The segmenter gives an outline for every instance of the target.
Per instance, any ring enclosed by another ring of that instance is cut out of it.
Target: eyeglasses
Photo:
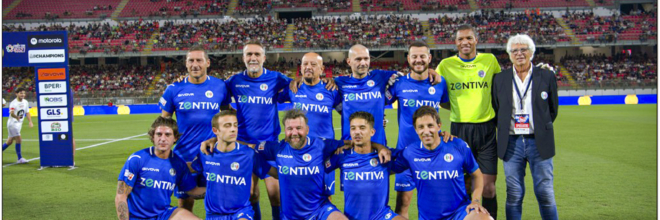
[[[524,53],[528,52],[531,49],[527,48],[521,48],[519,49],[514,49],[510,51],[512,53],[510,54],[515,54],[519,52]]]

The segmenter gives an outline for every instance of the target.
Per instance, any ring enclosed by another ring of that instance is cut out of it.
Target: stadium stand
[[[31,0],[27,1],[22,1],[3,18],[9,20],[34,19],[39,19],[52,20],[60,18],[64,19],[85,18],[90,18],[109,17],[120,2],[122,0],[89,0],[81,1],[59,0]],[[12,1],[3,1],[3,9],[9,6]]]
[[[130,0],[120,15],[120,17],[155,17],[159,16],[161,17],[178,16],[182,18],[191,17],[196,17],[202,15],[223,15],[227,13],[228,7],[230,1],[226,0],[199,0],[193,1],[173,0]]]

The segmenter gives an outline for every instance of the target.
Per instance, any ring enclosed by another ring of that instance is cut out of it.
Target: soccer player
[[[324,140],[307,136],[309,132],[308,119],[302,111],[294,109],[287,112],[282,120],[285,127],[285,142],[262,142],[257,149],[267,160],[275,161],[281,188],[282,208],[282,219],[313,219],[324,220],[347,219],[328,199],[324,194],[324,161],[337,149],[346,143],[332,139]],[[389,154],[389,150],[381,145],[377,147],[380,159]],[[389,161],[388,155],[384,160]]]
[[[222,109],[228,109],[231,101],[227,88],[223,80],[207,75],[207,69],[210,65],[210,60],[207,53],[203,47],[196,46],[191,48],[186,55],[186,66],[189,76],[180,82],[176,82],[168,86],[159,102],[159,106],[162,110],[161,116],[166,117],[171,117],[175,112],[178,122],[178,126],[181,130],[182,135],[173,151],[190,164],[199,152],[199,144],[205,140],[214,137],[211,124],[211,118]],[[180,198],[179,205],[191,211],[194,205],[194,200],[190,198],[182,191],[178,191],[176,195]],[[198,184],[202,187],[202,182]]]
[[[443,105],[444,108],[450,107],[451,134],[463,139],[471,148],[472,152],[484,175],[483,205],[489,212],[493,218],[497,218],[497,203],[495,189],[497,169],[496,125],[494,119],[495,113],[492,107],[491,90],[493,76],[502,71],[495,56],[489,53],[477,53],[476,49],[478,38],[476,30],[471,25],[462,25],[457,28],[455,41],[458,51],[457,55],[443,59],[436,69],[444,78],[448,87],[449,101],[450,105]]]
[[[388,205],[389,193],[389,173],[392,163],[384,164],[378,162],[378,156],[374,148],[372,147],[371,138],[376,132],[373,128],[375,123],[374,118],[370,113],[361,111],[352,114],[350,117],[350,130],[353,147],[352,149],[344,150],[342,154],[332,155],[330,159],[326,161],[326,172],[333,171],[338,168],[341,168],[344,187],[344,207],[345,213],[348,219],[370,220],[383,219],[406,220],[406,218],[395,213],[391,209]]]
[[[33,128],[33,124],[29,110],[29,103],[25,98],[26,94],[25,89],[21,88],[17,88],[15,92],[17,98],[10,102],[9,106],[9,110],[10,116],[7,122],[8,138],[2,149],[3,151],[9,147],[15,140],[16,144],[15,147],[16,153],[18,158],[17,163],[21,164],[29,162],[21,156],[21,146],[22,140],[20,132],[22,128],[23,120],[27,117],[29,123],[29,127]]]
[[[393,170],[398,173],[409,169],[412,173],[418,192],[418,212],[420,220],[437,219],[490,219],[487,210],[480,205],[483,187],[483,177],[468,145],[458,137],[448,142],[442,142],[438,132],[441,126],[441,121],[436,109],[429,106],[424,106],[416,110],[413,116],[413,124],[420,140],[411,144],[395,156]],[[474,179],[474,189],[471,200],[465,191],[464,172],[469,173]]]
[[[433,85],[429,82],[429,66],[432,59],[428,45],[422,41],[415,41],[409,46],[408,57],[408,63],[411,69],[411,73],[402,77],[387,90],[386,97],[389,104],[398,100],[398,107],[397,111],[399,130],[397,145],[397,150],[403,150],[407,146],[414,142],[418,142],[419,139],[412,123],[412,116],[417,109],[422,106],[430,106],[439,111],[441,103],[448,103],[448,98],[446,82],[441,79],[440,83]],[[412,175],[409,170],[395,175],[395,191],[397,191],[397,197],[395,210],[398,214],[408,218],[408,211],[415,184],[412,180]]]
[[[204,176],[207,183],[206,188],[205,207],[207,220],[252,220],[255,215],[249,200],[251,192],[252,178],[253,173],[260,178],[264,178],[271,167],[256,151],[248,146],[236,142],[238,127],[237,114],[235,110],[231,109],[220,112],[215,115],[212,120],[213,131],[218,140],[214,146],[215,150],[209,156],[200,152],[191,165],[194,170]]]
[[[185,191],[197,198],[203,198],[203,189],[195,186],[195,180],[191,175],[186,163],[179,155],[172,152],[172,147],[179,137],[177,122],[172,118],[158,117],[152,124],[148,133],[154,146],[136,152],[128,158],[119,175],[117,191],[115,202],[117,215],[120,220],[137,219],[199,219],[188,210],[170,206],[171,197],[177,186],[179,190]]]
[[[310,124],[309,136],[327,139],[335,139],[335,135],[333,123],[333,116],[332,112],[335,107],[341,103],[341,98],[336,90],[330,90],[326,89],[324,84],[321,80],[320,75],[324,72],[323,59],[318,53],[306,53],[301,60],[301,70],[303,73],[303,83],[295,94],[288,88],[281,94],[279,102],[283,102],[290,101],[295,109],[301,110],[305,112]],[[335,172],[334,171],[325,175],[325,191],[328,196],[334,195]]]

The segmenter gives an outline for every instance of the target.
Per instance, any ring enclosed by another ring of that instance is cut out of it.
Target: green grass
[[[555,192],[560,219],[655,219],[657,208],[657,175],[656,171],[657,151],[657,124],[656,105],[605,105],[601,106],[561,106],[559,116],[555,124],[557,151],[554,161]],[[3,219],[116,219],[114,201],[118,173],[127,158],[131,153],[151,145],[144,135],[127,140],[115,142],[77,151],[75,156],[77,169],[53,168],[37,171],[40,162],[36,160],[27,164],[4,167],[2,173]],[[115,115],[111,116],[81,116],[75,118],[74,129],[78,148],[106,142],[110,139],[117,139],[144,134],[156,115]],[[23,127],[23,156],[27,159],[39,157],[36,117],[35,128],[29,128],[26,122]],[[527,174],[526,179],[527,192],[523,207],[523,219],[540,219],[532,186],[531,175]],[[500,219],[504,219],[506,193],[503,168],[500,160],[497,187]],[[397,135],[396,112],[390,109],[386,113],[390,122],[387,127],[388,141],[391,146],[395,146]],[[263,183],[260,183],[263,219],[270,219],[270,207]],[[16,157],[13,146],[3,152],[3,166],[15,162]],[[333,201],[343,211],[343,193],[337,189]],[[200,217],[204,217],[203,201],[198,201],[193,212]],[[416,195],[414,195],[410,211],[411,219],[417,219]],[[449,130],[448,112],[442,110],[443,130]],[[396,194],[392,189],[390,193],[390,206],[394,207]],[[340,127],[339,118],[336,114],[334,121],[335,127]],[[7,125],[5,117],[2,126]],[[6,130],[2,135],[6,139]]]

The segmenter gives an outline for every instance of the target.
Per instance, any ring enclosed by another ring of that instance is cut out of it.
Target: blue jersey
[[[374,128],[376,132],[371,140],[382,145],[386,145],[386,141],[385,132],[383,126],[385,103],[385,97],[386,87],[389,79],[392,75],[398,73],[395,71],[373,70],[365,78],[357,79],[351,76],[341,76],[336,78],[335,81],[339,89],[342,100],[342,140],[350,140],[350,122],[349,118],[352,113],[359,111],[365,111],[371,113],[375,120]]]
[[[459,207],[470,204],[470,200],[466,193],[464,178],[464,173],[466,172],[471,174],[477,170],[478,166],[468,145],[462,140],[458,138],[454,138],[455,140],[445,143],[441,141],[440,145],[432,151],[425,148],[420,141],[414,143],[405,148],[396,158],[393,166],[393,170],[398,173],[407,169],[411,170],[418,192],[418,198],[419,220],[432,219],[444,219],[452,215]]]
[[[294,93],[287,88],[279,98],[279,103],[290,101],[295,109],[301,110],[305,112],[308,119],[308,124],[310,128],[308,136],[329,139],[335,139],[333,120],[333,114],[332,112],[335,106],[341,103],[341,99],[338,91],[330,91],[325,88],[325,84],[321,82],[313,86],[310,86],[305,84],[301,85],[297,93]]]
[[[286,142],[264,142],[259,145],[257,149],[267,160],[276,162],[280,187],[282,216],[283,215],[288,219],[305,219],[311,215],[329,202],[327,197],[324,193],[324,161],[339,147],[343,146],[343,141],[337,141],[329,139],[324,141],[318,138],[307,137],[307,142],[305,146],[299,150],[293,148]]]
[[[222,215],[233,214],[244,208],[251,207],[249,199],[250,197],[251,178],[253,173],[262,178],[264,178],[271,166],[253,149],[244,145],[240,145],[237,141],[235,149],[229,152],[221,152],[216,149],[210,155],[206,155],[200,152],[191,165],[193,169],[205,177],[206,185],[205,207],[207,215]]]
[[[398,107],[397,112],[398,118],[399,132],[397,146],[398,149],[402,149],[414,142],[419,142],[420,140],[412,122],[414,112],[420,107],[425,106],[430,106],[438,110],[441,108],[439,104],[448,102],[448,94],[445,80],[441,77],[441,82],[433,86],[428,80],[414,80],[409,74],[400,78],[396,83],[387,90],[386,97],[388,104],[398,100]]]
[[[190,162],[200,152],[199,147],[202,142],[215,136],[212,131],[211,118],[220,111],[220,106],[228,105],[231,101],[227,88],[224,81],[208,75],[207,78],[202,84],[194,84],[189,82],[187,77],[181,82],[177,82],[168,86],[158,104],[161,109],[171,114],[176,113],[177,124],[181,136],[178,140],[174,152],[182,157],[185,161]]]
[[[389,195],[389,170],[392,163],[382,164],[379,162],[377,153],[362,154],[356,153],[352,149],[345,150],[343,154],[336,155],[332,155],[330,159],[326,161],[326,173],[337,168],[341,168],[344,193],[344,208],[346,216],[350,219],[374,219],[378,214],[391,209],[388,205]]]
[[[123,181],[132,188],[127,200],[130,217],[141,218],[153,218],[166,211],[170,207],[171,197],[177,185],[184,192],[194,189],[196,185],[195,180],[191,175],[185,161],[173,152],[168,159],[162,159],[156,156],[154,147],[150,147],[136,152],[128,158],[119,175],[118,180]]]
[[[229,90],[236,101],[237,111],[237,117],[239,125],[237,140],[253,144],[257,144],[264,141],[276,141],[281,131],[278,113],[277,102],[278,92],[287,87],[291,79],[278,72],[268,70],[264,68],[261,76],[257,78],[250,78],[245,71],[237,74],[227,80],[227,85]]]

